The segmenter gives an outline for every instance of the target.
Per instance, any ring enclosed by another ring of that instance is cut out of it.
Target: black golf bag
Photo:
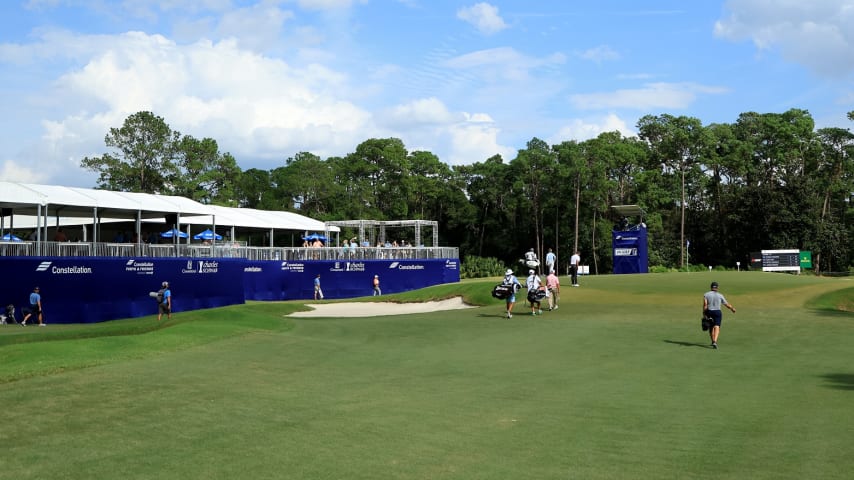
[[[518,283],[506,284],[502,282],[502,283],[495,286],[492,291],[492,297],[499,299],[505,299],[516,293],[519,290],[520,286]]]
[[[15,307],[13,304],[9,304],[4,308],[4,312],[0,316],[0,324],[14,324],[18,323],[15,314]]]
[[[713,319],[708,314],[705,310],[701,319],[701,327],[703,331],[707,331],[713,327],[714,323]]]
[[[495,286],[492,291],[492,296],[497,299],[505,299],[511,296],[514,292],[513,285],[506,285],[502,283]]]
[[[537,289],[535,290],[529,290],[527,297],[528,302],[533,303],[540,302],[546,298],[547,294],[546,289]]]

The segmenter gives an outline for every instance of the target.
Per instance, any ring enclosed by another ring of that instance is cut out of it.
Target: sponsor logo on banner
[[[393,262],[389,265],[389,269],[408,270],[423,270],[425,269],[424,265],[418,264],[408,265],[400,264],[400,262]]]
[[[637,256],[637,248],[618,248],[614,249],[614,255],[617,256]]]
[[[300,272],[300,273],[304,272],[304,263],[290,263],[284,260],[281,264],[281,271]]]
[[[155,266],[153,262],[142,261],[138,261],[134,259],[131,259],[126,262],[125,269],[126,272],[135,273],[138,275],[153,275],[155,270]]]
[[[638,241],[638,237],[633,237],[617,235],[615,239],[617,240],[628,241]]]
[[[341,262],[335,261],[333,267],[328,271],[333,272],[342,272],[345,270],[342,266]]]
[[[445,268],[447,269],[456,270],[458,269],[458,262],[455,260],[446,260],[445,264]]]
[[[363,262],[347,262],[346,265],[346,271],[360,272],[364,272],[365,270],[365,263]]]
[[[254,266],[244,267],[244,272],[253,273],[259,273],[263,271],[262,267]]]
[[[64,275],[80,275],[93,274],[93,268],[85,266],[74,266],[62,267],[52,266],[52,261],[44,261],[39,264],[36,269],[37,272],[44,272],[49,271],[53,274]]]
[[[218,261],[209,261],[201,260],[197,261],[197,265],[194,265],[193,261],[191,260],[187,262],[187,266],[181,270],[182,274],[199,274],[218,273]]]
[[[198,260],[198,273],[206,274],[207,273],[218,273],[218,261],[214,261]]]

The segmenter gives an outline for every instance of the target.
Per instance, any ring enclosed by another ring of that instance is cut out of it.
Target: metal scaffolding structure
[[[391,228],[414,228],[414,240],[411,246],[423,246],[422,229],[426,228],[431,229],[432,239],[432,245],[426,245],[432,247],[438,247],[438,222],[427,220],[398,220],[390,221],[368,220],[343,220],[341,221],[328,221],[324,223],[328,226],[342,227],[358,229],[358,240],[360,245],[367,241],[370,246],[377,244],[384,244],[388,238],[387,235],[387,230]]]

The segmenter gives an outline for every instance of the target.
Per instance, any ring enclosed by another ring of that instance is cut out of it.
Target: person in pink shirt
[[[549,293],[548,299],[549,307],[549,311],[555,310],[558,308],[557,301],[559,300],[559,296],[560,286],[559,279],[555,273],[553,269],[549,271],[549,273],[546,279],[546,286]]]

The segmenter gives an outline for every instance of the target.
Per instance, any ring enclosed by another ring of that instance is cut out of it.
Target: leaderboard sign
[[[763,250],[760,252],[751,253],[751,263],[752,267],[757,269],[761,268],[762,271],[770,272],[791,271],[800,272],[801,264],[800,251],[797,249],[783,249],[781,250]]]

